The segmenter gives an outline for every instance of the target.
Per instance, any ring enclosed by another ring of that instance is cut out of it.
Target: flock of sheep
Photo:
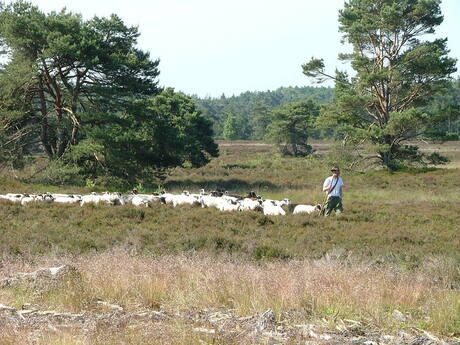
[[[266,215],[285,215],[286,211],[282,208],[285,206],[294,214],[303,213],[312,214],[321,212],[321,205],[297,205],[291,204],[289,199],[278,200],[264,199],[254,192],[250,192],[245,196],[231,195],[227,192],[221,191],[214,191],[207,193],[202,189],[199,194],[194,194],[184,190],[181,194],[165,193],[141,194],[134,190],[130,194],[113,193],[105,192],[101,194],[93,193],[87,195],[47,193],[43,194],[17,194],[11,193],[0,196],[0,200],[6,200],[23,205],[33,202],[55,203],[68,204],[78,204],[82,206],[89,203],[96,204],[124,205],[129,204],[141,207],[151,207],[158,204],[169,204],[175,207],[182,205],[194,205],[204,207],[213,207],[221,211],[259,211]]]

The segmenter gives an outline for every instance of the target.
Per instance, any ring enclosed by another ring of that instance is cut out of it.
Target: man
[[[343,181],[340,175],[340,168],[336,166],[331,169],[332,175],[327,178],[324,182],[323,187],[323,191],[326,192],[327,197],[326,202],[323,208],[324,216],[327,217],[335,210],[337,215],[343,212],[342,199],[343,195],[342,191],[343,187]]]

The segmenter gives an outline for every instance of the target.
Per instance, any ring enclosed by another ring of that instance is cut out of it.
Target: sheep
[[[55,201],[55,199],[52,194],[46,193],[41,195],[42,201],[47,203],[51,203]]]
[[[218,208],[223,201],[222,197],[219,197],[211,195],[202,195],[200,199],[201,205],[203,208],[208,207],[214,207]]]
[[[233,202],[237,202],[238,201],[243,199],[235,196],[225,195],[224,195],[223,194],[222,199]]]
[[[150,207],[155,204],[165,203],[165,198],[161,196],[156,195],[140,194],[136,194],[138,195],[134,195],[131,199],[131,203],[136,206],[141,206]]]
[[[223,211],[239,211],[241,210],[241,206],[239,202],[237,201],[235,201],[223,199],[219,205],[217,206],[218,210]]]
[[[257,195],[254,191],[250,191],[245,197],[246,198],[254,199],[258,199],[261,197]]]
[[[82,196],[80,203],[80,207],[87,203],[90,203],[99,204],[100,202],[112,205],[117,205],[121,204],[120,199],[122,194],[118,193],[113,193],[105,192],[101,195],[97,195],[97,194],[93,192],[92,194]]]
[[[166,204],[173,204],[173,199],[175,199],[177,195],[170,193],[163,192],[161,195],[162,198],[163,196],[165,203]]]
[[[28,194],[24,194],[24,195],[20,200],[21,205],[23,205],[23,206],[31,202],[33,202],[37,200],[38,199],[38,195]]]
[[[138,206],[149,207],[149,201],[148,199],[141,196],[135,195],[134,195],[131,200],[131,202],[134,206]]]
[[[23,194],[23,196],[20,200],[21,205],[23,205],[23,206],[31,202],[45,202],[49,203],[54,202],[54,199],[52,195],[50,194],[37,194],[39,195],[33,194]]]
[[[262,202],[260,199],[255,200],[250,198],[244,198],[244,199],[240,201],[241,209],[243,211],[263,211]]]
[[[13,193],[9,193],[5,195],[5,199],[6,199],[14,203],[20,203],[23,197],[29,196],[29,194],[23,194]]]
[[[200,203],[200,196],[194,195],[190,195],[189,191],[183,191],[181,195],[177,195],[172,199],[172,203],[174,207],[177,207],[178,205],[182,205],[186,204],[191,205],[199,205]]]
[[[294,209],[293,214],[298,214],[303,213],[312,214],[316,212],[320,213],[322,209],[322,205],[320,204],[318,204],[314,206],[312,205],[297,205]]]
[[[214,207],[221,211],[261,211],[266,215],[285,215],[286,213],[282,206],[286,205],[290,206],[290,199],[276,200],[263,200],[253,191],[247,193],[247,196],[243,197],[236,195],[230,195],[228,191],[217,190],[206,195],[205,190],[201,189],[198,194],[192,194],[188,191],[184,191],[178,195],[163,192],[159,195],[157,194],[139,194],[137,190],[133,190],[130,194],[122,195],[119,193],[113,193],[105,192],[101,194],[92,193],[88,195],[81,195],[50,193],[34,195],[24,193],[0,195],[0,199],[6,199],[12,202],[17,202],[24,205],[33,201],[44,202],[53,202],[67,204],[79,203],[82,206],[87,203],[92,203],[96,204],[103,203],[114,205],[131,203],[136,206],[150,207],[155,204],[162,203],[172,204],[175,207],[182,205],[197,205],[201,204],[202,207]],[[303,213],[312,213],[321,210],[321,205],[293,205],[294,214]]]
[[[81,202],[82,200],[82,196],[80,195],[58,195],[54,197],[54,201],[55,203],[68,204],[76,204]]]
[[[286,213],[278,203],[274,200],[266,200],[262,203],[263,211],[264,215],[285,215]]]

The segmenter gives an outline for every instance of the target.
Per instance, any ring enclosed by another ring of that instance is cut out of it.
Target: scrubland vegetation
[[[31,303],[45,309],[79,312],[93,310],[95,301],[102,300],[121,305],[126,309],[181,310],[233,310],[238,316],[253,315],[271,308],[280,322],[298,323],[325,320],[333,327],[340,319],[360,320],[366,329],[383,328],[390,332],[415,327],[446,336],[458,335],[460,331],[460,239],[458,232],[460,201],[460,171],[457,167],[460,160],[460,145],[451,144],[425,146],[426,151],[439,150],[451,159],[451,165],[440,169],[410,170],[391,173],[387,171],[343,172],[345,214],[328,218],[289,214],[283,217],[268,217],[256,212],[223,213],[213,209],[159,205],[153,208],[98,206],[71,206],[40,204],[23,206],[6,203],[0,204],[2,219],[0,228],[2,261],[1,277],[63,263],[77,267],[82,276],[67,285],[38,295],[26,289],[10,288],[0,289],[0,303],[19,307],[24,303]],[[271,147],[262,143],[220,142],[220,156],[205,167],[196,169],[176,169],[165,182],[164,187],[170,191],[224,188],[238,194],[253,190],[267,198],[290,198],[293,203],[314,203],[322,201],[321,184],[328,171],[329,161],[337,157],[330,145],[323,142],[313,143],[317,156],[309,158],[281,158],[274,154]],[[90,192],[91,188],[26,185],[3,176],[0,193],[53,190]],[[177,321],[176,328],[169,322],[162,334],[173,343],[195,343],[189,326]],[[130,343],[140,343],[146,339],[140,335],[130,337],[130,329],[127,325],[118,335]],[[68,339],[46,340],[74,344],[86,337],[76,331]],[[396,308],[407,316],[407,322],[396,321],[391,315]],[[109,343],[105,332],[100,341]]]
[[[236,97],[201,100],[159,85],[159,62],[137,46],[138,28],[125,25],[119,16],[87,19],[67,11],[45,13],[29,2],[0,3],[0,44],[5,58],[0,67],[0,193],[23,193],[112,191],[150,193],[165,189],[170,192],[224,189],[241,196],[252,190],[266,199],[290,199],[291,203],[313,205],[325,202],[321,186],[332,165],[340,164],[344,181],[344,213],[327,218],[316,215],[265,216],[258,212],[221,212],[210,208],[158,205],[148,207],[95,205],[75,206],[31,202],[23,206],[0,200],[0,344],[316,344],[391,345],[458,344],[460,333],[460,148],[459,139],[460,79],[453,80],[457,59],[450,57],[446,39],[425,40],[443,20],[439,0],[382,1],[349,0],[339,12],[339,31],[353,50],[339,56],[356,72],[352,77],[338,69],[333,76],[322,59],[313,58],[301,66],[303,74],[320,82],[332,78],[335,88],[283,88],[267,93],[246,93]],[[270,142],[243,142],[236,139],[255,139]],[[217,137],[233,141],[215,143]]]

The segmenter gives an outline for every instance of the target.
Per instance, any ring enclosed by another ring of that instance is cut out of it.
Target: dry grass
[[[273,309],[279,321],[288,319],[291,323],[326,318],[333,322],[337,319],[355,319],[379,328],[390,328],[402,326],[391,317],[394,308],[406,313],[409,318],[407,327],[414,326],[445,334],[460,332],[460,293],[450,288],[460,273],[455,263],[438,260],[427,261],[423,268],[412,272],[406,272],[383,266],[379,267],[348,258],[344,259],[324,259],[317,261],[298,260],[268,262],[260,264],[250,261],[201,255],[187,256],[163,256],[156,258],[130,255],[122,251],[68,258],[65,262],[75,266],[81,273],[82,278],[38,296],[16,288],[0,290],[0,303],[18,306],[26,302],[57,310],[78,312],[94,310],[97,299],[121,305],[128,310],[149,309],[163,309],[172,311],[209,308],[217,310],[233,309],[241,316],[259,313],[269,308]],[[34,263],[5,262],[1,271],[3,277],[14,271],[27,271],[38,267],[62,263],[62,258],[55,259],[43,258]]]

